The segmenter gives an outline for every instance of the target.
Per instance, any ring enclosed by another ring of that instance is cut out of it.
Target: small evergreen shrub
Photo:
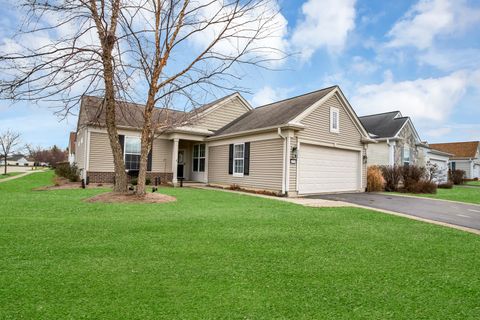
[[[452,189],[453,187],[453,182],[449,181],[449,182],[439,184],[438,187],[438,188],[443,189]]]
[[[63,162],[61,163],[57,163],[56,167],[55,168],[55,172],[57,176],[63,177],[67,179],[72,182],[77,182],[80,180],[78,167],[75,164],[71,165],[67,162]]]

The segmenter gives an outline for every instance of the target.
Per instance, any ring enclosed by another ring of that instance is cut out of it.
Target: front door
[[[179,150],[178,153],[178,157],[177,174],[177,178],[184,178],[185,157],[185,150]]]

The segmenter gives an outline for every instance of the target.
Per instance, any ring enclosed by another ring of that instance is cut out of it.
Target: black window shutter
[[[250,142],[246,142],[244,145],[244,175],[249,175],[250,154]]]
[[[148,155],[147,162],[147,171],[152,171],[152,156],[153,142],[152,145],[150,149],[150,151]]]
[[[118,135],[120,146],[122,150],[122,156],[124,153],[124,144],[125,136],[123,135]]]
[[[228,171],[231,176],[233,173],[233,156],[234,146],[235,145],[231,144],[229,146],[229,167]]]

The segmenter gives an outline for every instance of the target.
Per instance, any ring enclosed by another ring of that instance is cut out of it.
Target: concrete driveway
[[[361,206],[400,213],[406,215],[453,225],[478,230],[480,231],[480,205],[473,205],[457,203],[446,201],[409,197],[397,196],[385,194],[371,193],[354,193],[350,194],[343,194],[321,195],[310,196],[307,198],[316,199],[321,199],[346,202]]]

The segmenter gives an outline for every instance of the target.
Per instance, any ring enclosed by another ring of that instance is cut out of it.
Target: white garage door
[[[448,181],[448,166],[447,161],[438,159],[430,158],[429,160],[431,164],[437,164],[436,181],[439,183],[443,183]]]
[[[474,178],[480,178],[480,165],[475,165],[474,172]]]
[[[360,176],[361,172],[360,163],[360,152],[333,148],[302,144],[299,151],[299,193],[302,194],[333,192],[354,191],[360,189]]]

